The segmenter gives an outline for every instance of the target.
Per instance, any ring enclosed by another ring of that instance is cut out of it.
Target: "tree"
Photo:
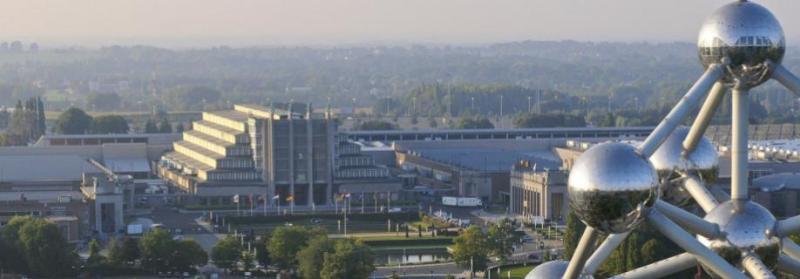
[[[310,240],[307,246],[298,252],[297,256],[298,260],[298,271],[301,277],[309,279],[320,278],[320,273],[323,267],[325,253],[334,253],[334,243],[325,235],[320,235]]]
[[[470,118],[472,117],[462,117],[455,123],[454,128],[457,129],[492,129],[495,127],[492,123],[488,118],[482,117]]]
[[[272,233],[267,249],[273,262],[284,269],[289,269],[296,266],[297,262],[297,253],[304,248],[309,240],[319,235],[325,233],[318,230],[310,229],[299,226],[288,227],[286,226],[282,226],[275,229]]]
[[[235,237],[229,236],[216,243],[211,252],[211,257],[215,265],[221,268],[228,270],[235,267],[236,263],[241,255],[241,250],[240,243]]]
[[[196,266],[202,266],[208,263],[208,256],[207,254],[198,243],[192,240],[182,240],[176,241],[174,245],[175,249],[171,255],[171,257],[167,257],[171,268],[176,271],[188,271],[192,269]]]
[[[91,132],[94,134],[105,134],[122,133],[120,134],[128,133],[129,127],[127,120],[123,117],[118,115],[106,115],[100,116],[94,118],[92,122]]]
[[[435,118],[431,117],[429,117],[428,122],[428,123],[431,128],[435,128],[438,127],[438,123]]]
[[[248,271],[252,270],[254,266],[255,256],[250,252],[245,252],[241,254],[242,271]]]
[[[171,235],[167,231],[160,229],[154,229],[144,234],[139,243],[140,247],[142,267],[155,272],[168,271],[188,271],[194,267],[206,264],[208,260],[208,256],[204,250],[195,242],[191,240],[183,240],[177,241],[172,239]]]
[[[182,123],[178,123],[176,127],[176,133],[183,133],[185,129],[183,123],[181,122]]]
[[[585,226],[573,212],[569,210],[566,220],[566,227],[565,234],[563,239],[564,253],[564,258],[571,258],[573,253],[576,248],[580,238],[585,228]]]
[[[520,115],[514,119],[514,125],[518,128],[534,128],[557,127],[582,127],[586,126],[585,119],[581,116],[563,113],[551,113],[549,114],[526,114]]]
[[[86,268],[90,273],[95,275],[99,275],[99,274],[106,263],[106,258],[100,254],[100,246],[96,240],[97,239],[92,239],[89,243],[89,256],[86,262]]]
[[[664,256],[664,251],[666,250],[662,242],[656,239],[650,239],[645,242],[641,247],[641,262],[646,263],[652,263],[662,259]]]
[[[260,237],[260,238],[256,240],[255,244],[256,256],[256,261],[263,266],[267,266],[270,262],[270,258],[269,253],[267,249],[267,246],[269,242],[270,236],[266,234]]]
[[[476,270],[482,270],[486,268],[487,256],[490,251],[487,236],[481,229],[482,228],[473,225],[462,232],[459,236],[454,239],[454,244],[452,248],[453,259],[457,265],[463,268],[473,268],[469,272],[474,272]]]
[[[161,118],[161,119],[158,125],[158,131],[161,133],[172,133],[172,126],[168,119],[166,118]]]
[[[68,244],[55,224],[39,218],[31,218],[23,221],[18,231],[19,243],[22,252],[20,256],[24,258],[29,272],[35,276],[40,277],[64,277],[73,275],[78,264],[78,256],[73,252],[73,248]]]
[[[369,248],[365,245],[352,239],[347,238],[341,239],[335,241],[335,245],[334,252],[325,254],[323,266],[319,278],[328,279],[345,279],[354,278],[358,279],[362,278],[367,279],[375,269],[373,262],[374,256]]]
[[[395,126],[391,123],[385,121],[377,120],[369,120],[371,121],[366,121],[360,124],[358,128],[358,129],[367,131],[374,130],[394,130]]]
[[[153,229],[143,235],[139,242],[139,248],[141,255],[141,264],[143,268],[156,272],[164,271],[168,271],[170,266],[169,258],[175,250],[175,242],[167,231],[162,229]]]
[[[151,134],[160,132],[154,120],[150,119],[148,119],[145,124],[144,133]]]
[[[137,240],[133,238],[125,236],[121,239],[113,239],[110,244],[109,253],[108,259],[110,263],[119,266],[132,264],[134,261],[140,257],[140,254]]]
[[[514,233],[514,228],[510,219],[505,218],[497,223],[491,225],[488,232],[488,235],[491,254],[499,258],[501,264],[505,264],[507,260],[511,255],[513,251],[513,244],[518,240]]]
[[[92,117],[86,114],[83,110],[73,107],[71,107],[65,111],[60,115],[56,121],[54,128],[55,132],[61,134],[84,134],[90,129],[92,122]]]

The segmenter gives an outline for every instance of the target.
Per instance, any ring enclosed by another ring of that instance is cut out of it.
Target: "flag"
[[[253,203],[253,195],[251,194],[248,195],[249,200],[249,204],[252,205]]]
[[[294,199],[294,197],[292,195],[288,195],[290,196],[287,196],[286,200],[287,202],[295,200]]]
[[[280,198],[280,194],[276,194],[276,195],[271,199],[276,200]]]
[[[233,203],[237,203],[237,205],[240,201],[240,197],[237,193],[237,195],[234,195],[233,198]]]
[[[342,193],[340,193],[336,195],[336,200],[338,201],[342,201],[344,198],[344,194]]]
[[[347,199],[351,198],[351,193],[346,193],[345,196],[345,198],[349,198]]]

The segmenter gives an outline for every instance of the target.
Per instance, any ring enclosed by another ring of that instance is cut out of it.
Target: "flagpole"
[[[361,213],[363,214],[365,212],[364,199],[364,194],[362,191],[361,196]]]
[[[264,198],[264,202],[263,207],[264,205],[263,213],[264,211],[264,216],[268,215],[267,214],[267,201],[269,198],[268,194],[266,192]]]
[[[277,198],[277,203],[276,201],[277,207],[277,214],[280,215],[280,196],[278,193]]]

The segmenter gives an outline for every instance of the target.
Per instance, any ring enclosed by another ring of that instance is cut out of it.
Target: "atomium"
[[[783,29],[777,19],[765,8],[755,3],[744,1],[740,1],[725,5],[708,17],[702,26],[698,40],[699,57],[705,68],[716,63],[722,63],[725,58],[730,60],[730,69],[728,74],[723,80],[730,84],[737,80],[745,80],[750,87],[756,86],[769,79],[768,69],[763,63],[769,60],[777,64],[781,62],[785,53],[785,41]]]
[[[579,157],[575,163],[568,180],[568,187],[570,207],[585,224],[606,233],[619,233],[629,231],[643,219],[644,210],[652,205],[657,197],[658,178],[655,170],[648,160],[644,157],[631,145],[622,143],[603,143],[592,147]]]
[[[707,138],[702,137],[693,151],[687,154],[683,153],[683,142],[689,133],[689,129],[684,127],[679,127],[665,140],[659,148],[649,159],[655,168],[662,181],[661,186],[661,199],[677,205],[687,205],[691,198],[689,194],[681,185],[683,181],[679,179],[682,173],[696,175],[704,181],[708,183],[716,182],[719,165],[718,154],[713,144]]]
[[[719,225],[721,232],[726,235],[724,239],[709,239],[699,235],[698,240],[704,245],[721,256],[730,263],[734,265],[740,265],[743,253],[755,253],[769,268],[774,268],[780,253],[780,239],[770,233],[775,226],[777,220],[766,208],[751,201],[741,201],[731,200],[723,203],[708,213],[704,219],[709,222]]]
[[[765,7],[741,0],[724,6],[713,13],[702,26],[698,40],[699,58],[706,71],[638,147],[621,141],[602,143],[589,148],[574,164],[568,180],[570,207],[587,227],[569,262],[558,261],[546,263],[535,269],[525,278],[576,278],[593,275],[599,267],[641,222],[645,221],[686,252],[618,275],[611,278],[660,278],[701,265],[711,276],[725,278],[775,278],[774,271],[800,276],[800,246],[789,239],[789,235],[800,233],[800,216],[778,220],[765,208],[751,201],[748,190],[748,95],[750,89],[770,79],[776,80],[800,97],[800,79],[781,65],[785,51],[784,32],[778,20]],[[731,157],[730,195],[721,191],[712,192],[705,186],[716,179],[719,162],[715,147],[703,136],[727,89],[731,89],[731,139],[727,149]],[[680,193],[694,199],[705,213],[703,217],[679,207],[684,199],[673,194],[682,187],[688,191]],[[678,127],[700,103],[705,95],[709,95],[689,130]],[[664,198],[658,194],[659,175],[664,182]],[[781,189],[782,185],[773,180],[768,189]],[[596,248],[595,242],[601,234],[609,234]],[[671,184],[684,179],[684,184]]]

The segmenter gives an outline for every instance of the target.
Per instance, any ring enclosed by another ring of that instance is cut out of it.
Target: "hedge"
[[[453,244],[453,238],[417,238],[414,236],[407,239],[382,239],[374,240],[364,239],[362,240],[366,245],[375,247],[388,246],[412,246],[435,245],[442,245],[444,246]]]
[[[282,215],[254,216],[226,216],[226,222],[235,225],[259,224],[266,223],[295,222],[301,220],[315,219],[330,220],[342,219],[342,214],[330,213],[317,213],[315,214],[304,214]],[[404,222],[419,221],[419,214],[416,212],[400,212],[398,213],[354,213],[348,214],[348,220],[359,221],[384,221],[388,218],[395,222]]]

